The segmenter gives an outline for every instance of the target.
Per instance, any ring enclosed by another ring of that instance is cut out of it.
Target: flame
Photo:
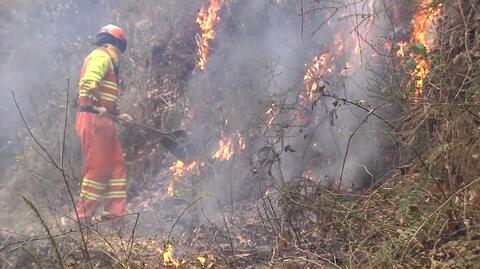
[[[357,55],[359,55],[361,51],[361,47],[360,40],[359,41],[357,37],[353,38],[355,39],[355,44],[354,53]]]
[[[241,151],[245,150],[246,146],[246,144],[243,137],[239,131],[237,131],[230,137],[225,137],[222,132],[221,138],[219,141],[218,149],[212,156],[212,158],[220,160],[230,160],[236,151]],[[236,137],[236,142],[232,139]],[[237,148],[234,147],[237,146]]]
[[[427,53],[433,45],[432,39],[429,33],[433,28],[435,23],[435,20],[443,10],[443,4],[433,5],[433,0],[422,0],[419,11],[416,12],[412,21],[413,28],[410,39],[410,44],[422,44],[425,48]],[[410,53],[411,58],[415,63],[415,69],[411,72],[412,80],[414,84],[415,91],[414,98],[415,103],[419,101],[423,94],[424,80],[427,76],[432,65],[424,55],[414,53]],[[405,41],[398,44],[399,48],[397,52],[397,57],[406,57],[406,49],[408,44]]]
[[[267,121],[266,119],[267,124],[267,128],[269,129],[271,128],[274,121],[279,111],[279,108],[277,104],[273,102],[272,102],[270,106],[268,108],[265,114],[267,115]]]
[[[336,68],[333,64],[334,55],[341,52],[344,48],[342,40],[338,34],[335,43],[338,50],[332,51],[334,52],[328,51],[315,57],[307,67],[303,79],[304,88],[300,93],[298,97],[298,108],[295,112],[294,118],[297,123],[302,126],[307,125],[311,120],[308,110],[308,108],[317,98],[323,91],[325,84],[323,80],[324,75],[334,72]]]
[[[312,62],[307,68],[303,78],[306,96],[301,96],[301,98],[304,98],[311,102],[311,101],[315,101],[314,100],[321,87],[324,86],[321,80],[324,74],[333,72],[334,68],[331,64],[332,57],[330,52],[327,52],[315,57]]]
[[[419,57],[415,59],[416,65],[415,69],[413,73],[414,78],[415,96],[415,101],[418,102],[418,100],[422,97],[423,93],[424,80],[428,74],[430,69],[430,62],[427,62],[423,57]]]
[[[208,8],[203,4],[200,10],[196,19],[197,24],[199,25],[202,33],[196,36],[196,41],[198,49],[197,56],[198,60],[197,65],[200,70],[204,70],[208,59],[210,41],[214,39],[216,35],[214,28],[220,22],[220,18],[218,14],[222,4],[222,0],[210,0],[210,4]]]
[[[196,161],[194,161],[187,165],[181,160],[177,160],[170,168],[171,172],[172,170],[173,176],[177,179],[186,176],[188,172],[192,171],[195,167],[196,165]]]
[[[206,260],[206,258],[202,256],[197,256],[197,260],[201,263],[202,266],[205,266]]]
[[[167,194],[172,197],[173,196],[175,195],[174,186],[174,180],[172,180],[174,179],[170,180],[170,183],[167,189]]]
[[[212,254],[208,254],[204,255],[201,255],[196,257],[196,258],[200,263],[202,266],[202,268],[213,268],[213,266],[215,262],[215,256]]]
[[[245,150],[246,146],[245,142],[240,132],[236,131],[238,132],[236,133],[238,138],[238,147],[240,151],[241,151]]]
[[[416,13],[412,21],[413,27],[411,38],[411,42],[415,42],[423,44],[427,49],[427,50],[431,48],[433,43],[431,38],[428,38],[428,32],[431,31],[434,25],[435,18],[442,12],[443,8],[443,4],[433,5],[433,0],[423,0],[420,4],[421,9]]]
[[[171,266],[178,267],[184,264],[186,262],[184,261],[179,259],[175,259],[173,256],[173,253],[174,249],[172,244],[170,243],[165,243],[163,247],[163,250],[159,248],[156,249],[156,251],[162,255],[163,261],[163,265],[166,266]]]
[[[187,165],[182,160],[178,160],[169,168],[172,173],[173,177],[171,178],[170,183],[167,189],[167,193],[169,196],[173,196],[175,194],[174,189],[174,181],[186,176],[187,175],[196,167],[197,162],[195,161],[194,161]]]
[[[216,159],[223,160],[228,160],[232,157],[234,153],[234,149],[231,138],[224,138],[222,137],[219,142],[219,148],[214,154],[212,157]]]
[[[314,178],[313,171],[311,170],[307,170],[302,173],[302,177],[306,179],[313,180]]]
[[[396,45],[398,45],[397,56],[399,57],[403,57],[405,56],[406,48],[408,45],[408,43],[406,42],[400,42]]]

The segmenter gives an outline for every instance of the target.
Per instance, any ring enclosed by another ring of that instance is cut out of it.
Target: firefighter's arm
[[[99,86],[100,82],[103,78],[108,70],[111,64],[110,58],[106,53],[102,51],[96,50],[89,55],[86,60],[86,64],[85,69],[83,76],[79,82],[79,89],[89,96],[92,100],[94,104],[97,103],[100,97]]]

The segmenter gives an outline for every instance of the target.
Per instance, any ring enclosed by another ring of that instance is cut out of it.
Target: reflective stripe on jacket
[[[119,95],[117,76],[115,72],[117,53],[108,45],[97,48],[90,53],[84,60],[80,73],[79,88],[79,93],[80,105],[85,106],[102,106],[106,108],[108,112],[118,114],[117,104]],[[96,102],[92,100],[99,100]]]

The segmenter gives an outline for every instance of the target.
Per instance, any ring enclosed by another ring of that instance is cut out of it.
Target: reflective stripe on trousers
[[[98,117],[94,114],[86,112],[78,112],[76,120],[76,130],[81,144],[84,161],[84,177],[81,185],[80,200],[77,205],[77,211],[81,221],[88,221],[94,215],[99,203],[103,201],[105,211],[114,215],[122,215],[125,209],[127,194],[127,173],[121,145],[117,135],[115,123],[109,117]]]

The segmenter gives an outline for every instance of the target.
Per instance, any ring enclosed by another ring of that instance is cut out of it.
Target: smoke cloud
[[[186,125],[203,158],[208,160],[205,176],[198,183],[198,194],[203,196],[202,205],[210,216],[218,215],[222,207],[247,198],[257,197],[270,187],[279,187],[307,174],[315,181],[328,186],[336,186],[341,176],[343,190],[369,184],[378,179],[380,169],[376,160],[382,157],[376,139],[377,132],[385,127],[374,117],[367,117],[369,112],[331,97],[322,97],[301,109],[300,94],[305,91],[303,76],[315,57],[330,52],[332,56],[329,63],[333,69],[322,77],[321,82],[326,93],[371,109],[382,102],[374,88],[372,70],[380,74],[384,71],[378,65],[378,49],[382,47],[391,28],[383,14],[384,7],[375,1],[283,1],[246,0],[242,1],[224,1],[220,13],[221,20],[216,28],[217,34],[212,43],[205,71],[193,70],[184,89],[194,116]],[[75,97],[75,84],[81,61],[91,48],[92,36],[100,25],[112,22],[124,27],[130,37],[129,50],[123,60],[125,80],[131,91],[148,91],[149,84],[133,85],[128,83],[144,75],[140,69],[145,64],[133,56],[152,53],[149,48],[156,36],[171,36],[171,30],[191,29],[180,25],[193,25],[198,8],[209,1],[178,1],[126,2],[117,7],[112,1],[91,1],[23,1],[0,4],[0,81],[1,129],[8,130],[0,135],[1,175],[14,175],[0,180],[0,197],[10,197],[18,191],[25,192],[31,176],[14,169],[7,172],[25,139],[16,110],[11,101],[10,91],[15,91],[29,121],[46,142],[55,137],[52,150],[59,152],[60,133],[48,126],[60,126],[62,121],[62,105],[66,78],[71,78],[71,97]],[[220,161],[209,158],[218,148],[218,139],[240,133],[246,143],[246,151],[238,152],[230,161]],[[73,172],[80,178],[79,152],[73,130],[73,120],[69,124],[69,155],[74,167]],[[34,192],[38,198],[47,193],[58,193],[66,199],[64,191],[55,180]],[[159,208],[152,219],[147,215],[141,220],[151,222],[171,213],[168,208]],[[310,116],[309,124],[299,124],[296,117],[300,109]],[[277,110],[271,127],[265,126],[270,117],[266,112],[273,103]],[[9,199],[0,199],[0,206],[14,212]],[[52,200],[51,204],[58,205],[66,215],[70,209]],[[342,37],[344,49],[339,53],[338,35]],[[343,159],[348,146],[349,151],[342,174]],[[5,214],[0,222],[5,224],[10,215]],[[39,122],[45,122],[45,135]],[[46,170],[44,163],[38,162],[38,166]],[[45,115],[39,120],[35,115]]]
[[[214,150],[222,133],[233,133],[238,130],[246,137],[248,150],[230,163],[217,165],[223,169],[212,174],[208,184],[202,187],[205,192],[214,194],[215,199],[206,205],[210,212],[219,212],[218,204],[230,204],[233,196],[237,200],[247,193],[257,193],[270,185],[268,173],[278,180],[288,182],[307,176],[324,185],[349,190],[368,186],[379,179],[386,167],[380,147],[382,138],[381,133],[385,127],[378,118],[368,115],[373,108],[379,116],[390,108],[382,103],[381,92],[377,91],[376,76],[383,72],[379,58],[391,29],[385,14],[385,3],[344,1],[332,3],[305,3],[303,17],[301,1],[251,1],[238,3],[226,3],[223,7],[216,37],[212,45],[211,54],[205,71],[195,73],[189,86],[190,99],[199,115],[195,124],[200,124],[193,132],[200,145],[213,145],[206,152]],[[299,125],[294,119],[299,106],[299,96],[305,89],[303,85],[304,74],[315,57],[329,53],[327,64],[332,68],[322,76],[320,83],[325,86],[325,93],[336,97],[320,97],[305,108],[305,113],[311,114],[309,124]],[[272,102],[284,108],[275,118],[273,127],[265,128],[266,111]],[[280,160],[280,167],[271,167],[267,158]],[[262,163],[263,174],[252,162]],[[352,104],[340,101],[339,98],[349,100]]]

